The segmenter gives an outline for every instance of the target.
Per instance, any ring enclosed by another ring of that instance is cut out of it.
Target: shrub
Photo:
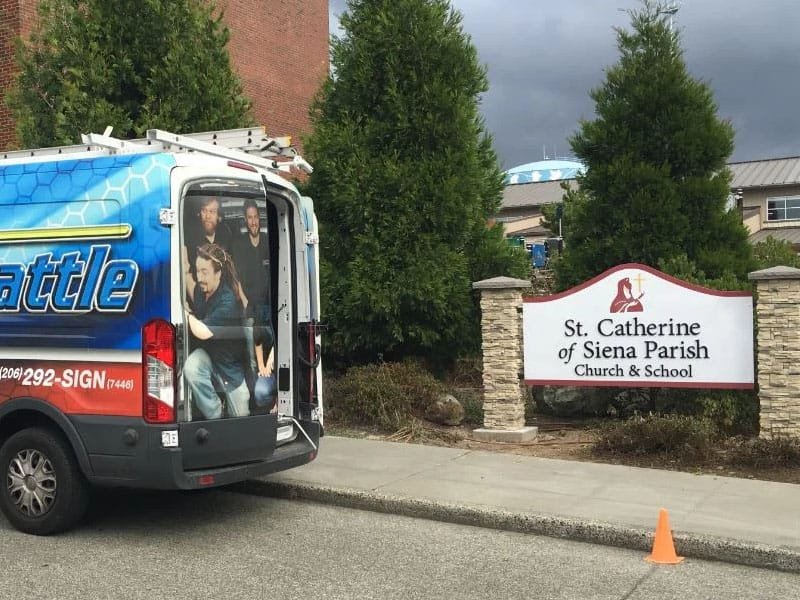
[[[464,423],[472,427],[483,427],[483,401],[481,389],[473,389],[463,388],[456,391],[456,396],[462,404],[465,412]]]
[[[734,440],[728,443],[726,461],[733,467],[772,468],[792,467],[800,468],[800,440],[784,438],[768,439],[753,438],[744,440]]]
[[[524,386],[522,393],[524,405],[524,419],[526,424],[529,424],[535,421],[537,412],[538,412],[537,401],[534,390],[531,386]]]
[[[384,431],[393,432],[410,425],[415,417],[421,417],[426,407],[445,391],[445,387],[418,363],[412,360],[398,363],[384,363],[353,367],[342,376],[330,382],[327,403],[327,412],[332,421],[371,426]]]
[[[719,432],[712,421],[708,418],[679,415],[651,415],[635,416],[627,420],[607,423],[601,429],[593,450],[602,453],[636,455],[671,455],[677,458],[702,458],[708,456],[719,436]]]
[[[751,392],[721,392],[699,398],[701,408],[700,413],[712,421],[724,435],[748,434],[754,434],[758,428],[759,407],[758,400],[755,394]]]
[[[450,387],[455,388],[482,388],[483,383],[482,376],[482,356],[460,358],[455,361],[445,375],[445,380]]]
[[[464,419],[463,423],[471,427],[483,427],[483,404],[482,357],[478,356],[458,358],[446,372],[442,373],[446,385],[454,396],[458,399],[464,409]]]
[[[722,435],[751,435],[758,430],[758,416],[759,408],[757,396],[753,391],[704,390],[661,388],[654,392],[652,411],[661,414],[674,414],[705,417],[712,421]]]
[[[757,269],[764,269],[776,266],[800,267],[800,258],[790,243],[782,240],[778,240],[770,235],[765,241],[757,243],[753,247],[754,258],[757,260]]]

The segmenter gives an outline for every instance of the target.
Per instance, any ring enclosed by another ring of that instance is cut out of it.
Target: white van
[[[144,140],[122,141],[105,134],[84,136],[84,145],[0,154],[0,467],[6,484],[0,487],[0,509],[16,528],[34,534],[50,534],[72,527],[85,514],[91,485],[170,489],[187,489],[218,486],[304,464],[315,458],[322,430],[317,225],[312,203],[278,172],[292,166],[311,168],[283,142],[268,138],[260,128],[180,136],[152,129]]]

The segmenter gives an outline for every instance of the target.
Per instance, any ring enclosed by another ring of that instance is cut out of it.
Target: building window
[[[767,221],[800,220],[800,196],[789,196],[787,197],[773,197],[767,199]]]

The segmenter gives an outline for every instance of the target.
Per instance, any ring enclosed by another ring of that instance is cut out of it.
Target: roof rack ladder
[[[256,147],[260,153],[266,154],[266,156],[254,155],[242,149],[226,147],[197,138],[216,134],[213,131],[205,134],[187,135],[180,135],[156,129],[147,130],[147,140],[160,142],[165,146],[165,150],[171,150],[174,145],[182,149],[220,157],[274,170],[288,170],[292,165],[310,173],[314,169],[291,148],[279,146],[279,139],[265,137],[261,139],[266,143],[262,145],[247,144]],[[292,157],[292,162],[282,164],[269,157]]]

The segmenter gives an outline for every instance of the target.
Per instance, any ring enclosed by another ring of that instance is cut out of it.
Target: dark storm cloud
[[[487,65],[491,89],[482,98],[482,111],[504,168],[539,159],[544,155],[569,155],[568,137],[578,129],[580,119],[591,119],[595,111],[588,91],[602,84],[606,69],[618,60],[614,27],[627,27],[628,16],[619,10],[640,6],[635,0],[561,0],[555,3],[538,0],[453,0],[453,4],[463,15],[465,31],[471,36],[482,62]],[[743,160],[800,154],[800,35],[800,2],[796,0],[687,0],[682,2],[673,24],[680,31],[687,64],[692,75],[710,84],[722,117],[730,120],[736,131],[736,147],[731,160]],[[331,0],[331,31],[336,33],[337,15],[344,11],[344,0]]]

